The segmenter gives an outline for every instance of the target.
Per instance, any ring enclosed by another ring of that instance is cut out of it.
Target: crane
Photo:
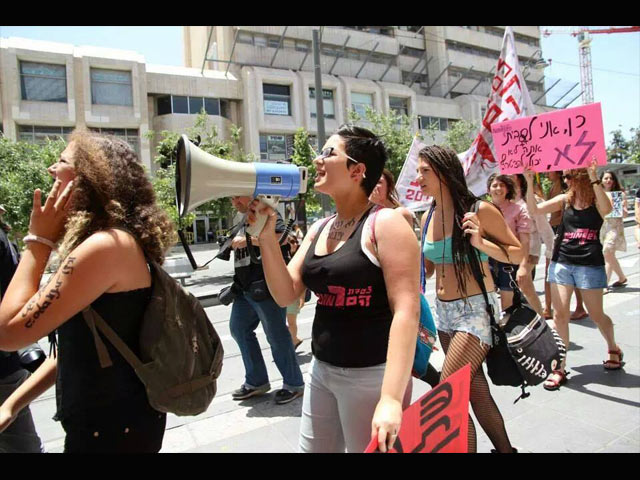
[[[606,34],[619,33],[640,32],[640,26],[612,27],[601,29],[591,29],[585,26],[580,27],[575,27],[567,29],[557,28],[543,30],[543,35],[547,37],[552,34],[569,34],[578,38],[579,45],[581,84],[583,95],[583,104],[588,104],[594,102],[590,44],[591,42],[590,34]]]

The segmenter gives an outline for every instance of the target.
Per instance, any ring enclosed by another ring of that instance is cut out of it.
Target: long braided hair
[[[464,234],[461,225],[463,216],[472,209],[474,205],[479,199],[468,189],[462,165],[455,152],[448,148],[433,145],[423,148],[419,153],[419,158],[427,161],[441,183],[446,183],[453,200],[454,209],[453,214],[452,245],[451,249],[458,288],[462,295],[466,298],[466,272],[468,268],[472,272],[482,272],[482,267],[479,258],[479,254],[472,246],[468,238]],[[498,242],[485,233],[484,236],[498,245],[504,250]],[[438,201],[442,202],[442,192],[439,199],[434,197],[432,209]],[[442,226],[444,235],[444,210]]]

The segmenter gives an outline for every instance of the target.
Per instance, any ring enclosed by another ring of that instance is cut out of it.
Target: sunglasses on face
[[[323,159],[333,156],[334,154],[334,147],[328,147],[324,149],[320,153],[319,157]],[[354,162],[356,164],[361,163],[349,156],[345,154],[346,158],[350,161]],[[337,155],[336,151],[335,155]]]

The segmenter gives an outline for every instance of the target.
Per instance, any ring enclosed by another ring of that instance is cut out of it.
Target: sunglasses
[[[320,153],[319,157],[323,159],[330,157],[334,155],[334,147],[328,147],[324,149]],[[346,156],[348,160],[353,162],[356,164],[361,163],[349,156],[345,153],[344,155]]]

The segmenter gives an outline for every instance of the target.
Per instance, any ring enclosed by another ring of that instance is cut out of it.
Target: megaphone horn
[[[243,163],[221,159],[204,151],[190,142],[186,135],[181,135],[177,147],[176,182],[176,198],[179,216],[183,216],[208,201],[219,198],[235,196],[244,196],[259,197],[262,201],[275,208],[280,197],[290,198],[307,191],[307,168],[289,164],[259,163]],[[261,219],[248,230],[253,235],[259,233],[266,219]]]

